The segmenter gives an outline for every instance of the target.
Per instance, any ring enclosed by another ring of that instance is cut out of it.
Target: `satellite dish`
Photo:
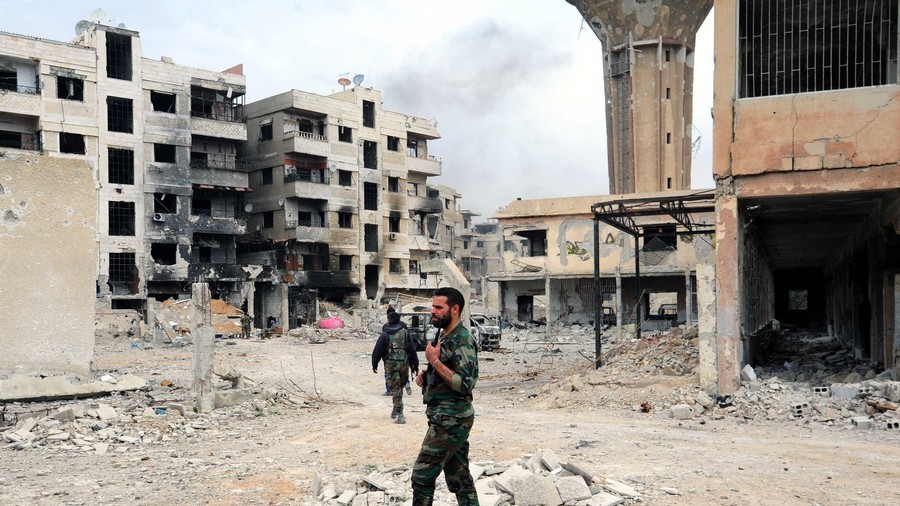
[[[244,207],[245,212],[249,213],[253,211],[254,206],[253,206],[252,202],[247,202]]]
[[[338,79],[338,84],[340,84],[345,90],[347,86],[351,84],[351,80],[344,77],[340,77],[342,78]]]
[[[364,80],[365,76],[362,74],[358,74],[354,76],[352,81],[355,85],[359,86]]]
[[[119,23],[117,26],[117,28],[124,29],[126,28],[126,25],[123,23]]]
[[[98,22],[103,19],[106,15],[106,13],[103,9],[98,7],[98,8],[91,12],[89,19],[94,22]]]
[[[283,197],[279,197],[278,200],[278,205],[280,206],[284,206],[285,200]]]
[[[81,20],[76,23],[75,28],[75,33],[77,37],[82,34],[90,27],[92,23],[87,20]]]

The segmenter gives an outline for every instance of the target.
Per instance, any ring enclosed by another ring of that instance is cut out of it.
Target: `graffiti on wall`
[[[590,258],[590,255],[585,247],[583,246],[581,241],[566,241],[566,249],[568,255],[573,255],[577,256],[586,261]]]

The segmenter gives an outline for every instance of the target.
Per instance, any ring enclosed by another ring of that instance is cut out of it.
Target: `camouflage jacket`
[[[445,383],[435,372],[434,382],[426,387],[424,395],[424,401],[427,406],[426,414],[430,415],[437,414],[444,416],[461,418],[474,415],[474,409],[472,405],[472,392],[478,379],[478,368],[477,347],[468,330],[460,322],[441,342],[440,361],[454,372],[449,384]]]

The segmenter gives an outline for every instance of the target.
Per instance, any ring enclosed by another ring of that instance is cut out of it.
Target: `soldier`
[[[245,312],[241,315],[242,337],[247,340],[251,334],[251,326],[252,320],[250,316]]]
[[[472,404],[472,393],[478,377],[477,348],[473,339],[460,320],[465,303],[462,295],[457,289],[445,287],[434,291],[432,311],[432,324],[440,329],[439,337],[426,345],[425,355],[429,365],[428,370],[417,375],[416,384],[423,387],[424,399],[429,426],[412,472],[413,506],[428,506],[432,505],[436,479],[443,470],[448,489],[456,495],[459,506],[475,506],[479,504],[473,480],[469,470],[468,454],[469,448],[468,438],[474,421],[474,410]]]
[[[414,375],[418,373],[418,357],[415,351],[414,345],[406,330],[406,325],[401,321],[398,313],[392,311],[387,314],[388,321],[377,341],[372,354],[372,362],[373,372],[377,373],[378,362],[383,359],[385,364],[385,372],[392,397],[393,409],[391,413],[391,418],[395,419],[395,423],[402,424],[406,423],[403,411],[403,386],[409,381],[409,371],[412,370]]]

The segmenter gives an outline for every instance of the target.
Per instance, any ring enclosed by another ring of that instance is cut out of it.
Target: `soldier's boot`
[[[459,506],[479,506],[479,502],[476,494],[473,492],[468,493],[464,492],[456,492],[457,501]]]
[[[432,506],[433,502],[433,495],[427,495],[423,494],[413,489],[413,497],[412,506]]]
[[[405,389],[407,395],[411,395],[412,393],[411,385],[410,382],[407,382]]]
[[[401,410],[397,415],[395,422],[395,423],[400,424],[406,424],[406,420]]]
[[[398,411],[396,407],[393,407],[391,413],[391,417],[392,419],[396,419],[398,415]]]

